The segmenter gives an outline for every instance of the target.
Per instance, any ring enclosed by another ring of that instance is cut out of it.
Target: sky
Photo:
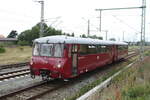
[[[94,10],[100,8],[100,9],[105,8],[114,8],[133,7],[137,7],[141,6],[142,2],[142,0],[44,0],[45,5],[44,6],[44,18],[47,25],[63,31],[63,32],[70,33],[74,32],[77,37],[82,34],[86,34],[87,36],[87,28],[88,24],[87,23],[89,19],[90,21],[90,35],[94,35],[101,36],[105,39],[106,35],[106,29],[108,32],[108,39],[111,38],[116,38],[116,40],[122,41],[123,39],[123,31],[124,33],[124,40],[129,41],[139,41],[140,39],[141,15],[141,9],[124,10],[120,10],[102,11],[102,26],[101,26],[103,31],[100,33],[98,29],[99,27],[99,12]],[[11,31],[12,30],[16,30],[19,34],[23,31],[29,29],[30,29],[39,22],[40,22],[40,9],[41,5],[35,0],[3,0],[0,4],[0,34],[7,36]],[[150,13],[149,15],[150,9],[150,1],[148,0],[147,0],[146,17],[146,40],[150,42]]]

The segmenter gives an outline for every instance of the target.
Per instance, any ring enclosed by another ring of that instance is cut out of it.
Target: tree
[[[39,38],[40,34],[39,36],[40,30],[40,24],[39,23],[37,24],[30,29],[28,30],[26,30],[22,32],[21,31],[21,35],[20,33],[18,37],[19,42],[18,43],[22,45],[28,45],[26,44],[31,45],[32,45],[32,41],[37,38]],[[62,31],[61,30],[57,30],[54,28],[46,26],[48,25],[44,23],[44,30],[43,37],[47,36],[56,35],[61,35],[62,33]]]
[[[60,30],[56,30],[56,29],[51,27],[45,26],[45,30],[43,35],[45,38],[45,36],[58,35],[62,35],[62,31]]]
[[[89,38],[102,40],[104,38],[100,37],[99,37],[95,35],[87,37],[85,36],[87,35],[83,34],[81,35],[80,36],[80,37],[85,38]]]
[[[102,40],[104,38],[100,37],[99,37],[95,35],[91,36],[88,37],[95,39],[99,39]]]
[[[74,34],[74,31],[71,35],[72,37],[76,36]]]
[[[81,34],[83,35],[80,35],[80,37],[85,38],[87,38],[85,34]]]
[[[108,40],[112,41],[116,41],[116,39],[115,38],[111,38]]]
[[[12,30],[7,37],[8,38],[16,38],[16,37],[18,34],[16,30]]]

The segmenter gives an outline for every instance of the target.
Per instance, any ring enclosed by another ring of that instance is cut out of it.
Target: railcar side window
[[[110,49],[110,47],[109,46],[99,45],[80,45],[79,54],[82,55],[95,54],[100,53],[104,53],[109,51]]]
[[[40,50],[40,45],[39,44],[35,44],[34,46],[33,53],[34,56],[39,56]]]
[[[101,52],[106,52],[107,51],[106,48],[107,50],[106,46],[101,46]]]
[[[106,52],[110,52],[111,50],[111,46],[106,46]]]
[[[128,46],[118,46],[118,50],[120,51],[123,50],[127,50],[128,48]]]
[[[88,54],[96,54],[97,52],[96,46],[94,45],[89,45],[88,48],[88,52],[87,50]]]
[[[72,52],[77,52],[78,46],[76,45],[72,45]]]
[[[126,51],[128,48],[128,46],[125,46]]]
[[[98,45],[97,48],[98,53],[103,53],[107,52],[109,48],[106,46]]]
[[[82,55],[86,55],[87,53],[87,51],[88,45],[80,45],[79,54]]]
[[[101,46],[97,45],[97,53],[101,53]]]

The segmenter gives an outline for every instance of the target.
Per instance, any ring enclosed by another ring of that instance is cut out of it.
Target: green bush
[[[25,46],[29,45],[29,42],[27,41],[20,41],[19,40],[18,45]]]
[[[4,47],[1,46],[0,49],[0,53],[4,53],[6,51]]]
[[[143,54],[146,56],[150,56],[150,49],[149,51],[147,51]]]
[[[134,87],[127,89],[129,90],[123,91],[122,95],[123,93],[123,98],[128,98],[128,100],[149,100],[145,98],[150,97],[150,88],[149,84],[146,85],[134,86]]]
[[[22,47],[19,48],[21,52],[22,51],[25,49]]]

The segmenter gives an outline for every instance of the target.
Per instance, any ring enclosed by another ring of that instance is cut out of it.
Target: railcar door
[[[77,71],[78,63],[78,45],[72,45],[72,75],[75,76],[77,75]]]
[[[116,45],[114,45],[114,61],[117,61],[118,57],[118,46]]]

